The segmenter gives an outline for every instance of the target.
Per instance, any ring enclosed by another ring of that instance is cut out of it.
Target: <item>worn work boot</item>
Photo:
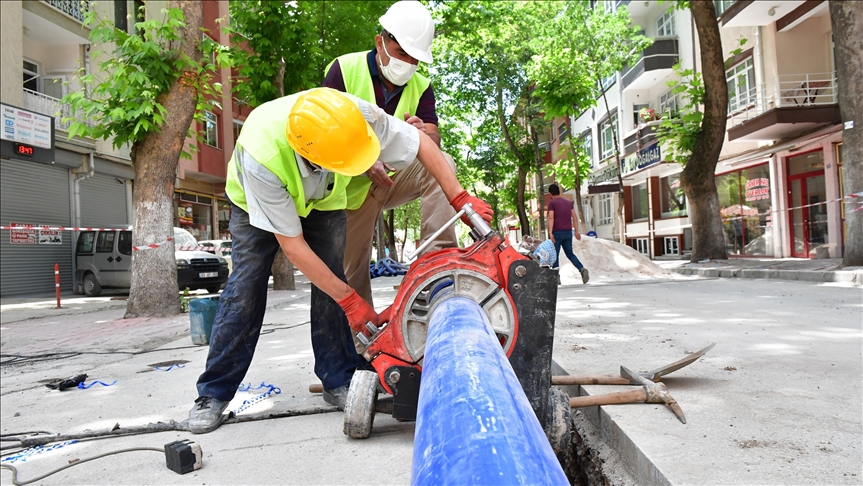
[[[583,267],[583,268],[579,270],[580,273],[582,277],[582,281],[584,285],[585,284],[589,281],[589,273],[588,269]]]
[[[209,433],[220,426],[225,417],[223,414],[229,403],[228,401],[223,401],[210,397],[200,397],[195,400],[195,404],[190,411],[188,421],[190,433],[199,434]]]
[[[330,390],[325,389],[323,392],[323,400],[329,404],[337,406],[339,410],[344,410],[349,388],[349,385],[343,385],[343,386]]]

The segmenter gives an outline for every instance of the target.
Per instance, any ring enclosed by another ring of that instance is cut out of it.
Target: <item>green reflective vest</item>
[[[237,143],[245,151],[279,178],[294,201],[299,217],[305,217],[314,209],[324,211],[346,209],[346,189],[351,177],[334,174],[334,183],[331,192],[322,199],[307,201],[305,195],[295,153],[288,143],[286,134],[289,113],[296,100],[302,92],[265,103],[252,111],[245,122]],[[235,150],[227,167],[226,194],[233,203],[248,212],[248,206],[244,188],[240,182],[240,166]]]
[[[367,60],[368,52],[358,52],[337,57],[347,92],[375,105],[376,103],[374,87]],[[421,95],[428,87],[430,83],[429,79],[416,72],[404,87],[394,115],[401,120],[404,113],[410,113],[411,116],[415,115]],[[360,176],[352,179],[347,188],[347,204],[346,209],[358,209],[367,197],[372,182],[369,178]],[[327,73],[335,60],[324,69]]]

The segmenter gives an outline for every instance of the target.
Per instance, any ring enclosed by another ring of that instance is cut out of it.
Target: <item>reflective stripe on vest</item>
[[[368,52],[358,52],[337,57],[347,92],[375,105],[376,103],[374,87],[368,64]],[[408,113],[413,117],[416,113],[420,98],[430,84],[429,79],[416,72],[404,87],[394,115],[397,119],[402,119],[404,113]],[[347,188],[347,209],[358,209],[367,197],[372,182],[368,177],[360,176],[352,179]],[[325,72],[328,72],[334,61],[327,66]]]
[[[237,145],[247,152],[260,164],[268,169],[279,178],[292,198],[300,217],[306,217],[313,209],[324,211],[346,209],[346,187],[351,177],[334,174],[334,183],[330,194],[319,200],[306,201],[301,175],[298,167],[295,153],[288,143],[286,133],[288,116],[295,101],[301,92],[265,103],[252,111],[244,123]],[[240,181],[239,169],[241,165],[237,158],[239,150],[235,150],[228,165],[226,183],[226,194],[233,203],[248,212],[248,207],[244,189]]]

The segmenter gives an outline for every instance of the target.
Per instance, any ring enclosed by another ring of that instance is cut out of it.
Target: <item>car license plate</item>
[[[206,272],[202,273],[199,273],[199,278],[207,278],[218,277],[218,272]]]

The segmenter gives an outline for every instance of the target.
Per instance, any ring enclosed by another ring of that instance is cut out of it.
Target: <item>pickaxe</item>
[[[621,370],[620,376],[610,375],[561,375],[552,377],[552,385],[639,385],[639,381],[630,379],[623,375]],[[653,382],[659,382],[662,377],[680,369],[694,362],[715,346],[715,342],[710,345],[682,359],[651,371],[635,373],[635,375]]]
[[[571,398],[570,403],[572,408],[644,402],[649,403],[665,403],[685,425],[686,420],[681,408],[676,401],[670,394],[664,383],[656,383],[632,371],[625,367],[621,366],[621,376],[644,387],[640,389],[622,392]]]

